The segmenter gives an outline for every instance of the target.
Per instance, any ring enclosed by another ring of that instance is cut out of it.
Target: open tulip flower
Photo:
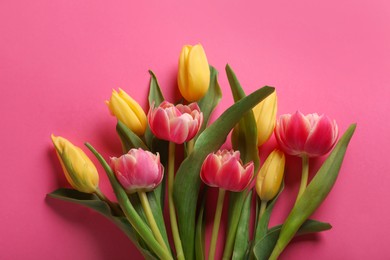
[[[160,139],[166,140],[177,144],[181,144],[190,140],[198,133],[203,121],[203,115],[199,107],[195,102],[188,105],[179,104],[175,106],[174,104],[165,101],[155,108],[152,106],[148,114],[148,119],[150,128],[154,135]]]
[[[208,185],[212,187],[217,187],[226,190],[237,192],[244,190],[249,184],[252,179],[254,170],[254,166],[253,162],[243,165],[240,158],[240,151],[224,150],[220,150],[215,153],[212,153],[207,156],[202,166],[200,176],[203,182]]]
[[[111,158],[111,166],[118,180],[124,188],[128,193],[133,193],[138,191],[142,191],[147,192],[152,190],[160,184],[163,178],[163,172],[164,170],[162,165],[160,162],[160,158],[159,154],[156,155],[148,151],[145,151],[140,148],[138,149],[132,149],[127,153],[118,158],[114,157]]]
[[[305,115],[298,111],[294,114],[287,114],[280,116],[280,117],[276,124],[275,133],[278,143],[285,152],[291,155],[303,156],[304,154],[310,157],[315,157],[323,155],[330,151],[330,150],[334,145],[338,136],[338,127],[335,121],[330,119],[324,115],[319,116],[317,113]]]

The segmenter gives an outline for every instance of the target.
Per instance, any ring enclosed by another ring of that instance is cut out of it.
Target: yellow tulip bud
[[[277,194],[280,188],[284,173],[285,163],[285,156],[283,152],[279,150],[275,149],[268,157],[261,168],[257,176],[256,183],[256,191],[261,200],[265,202],[272,200]]]
[[[115,90],[113,90],[112,95],[109,101],[105,101],[112,115],[114,115],[117,119],[123,123],[136,134],[140,136],[144,134],[147,124],[147,120],[146,115],[141,106],[125,92],[121,89],[119,89],[119,93]]]
[[[189,45],[185,45],[182,49],[179,60],[178,80],[178,84],[181,94],[186,100],[190,102],[194,102],[200,100],[206,93],[208,89],[210,82],[210,71],[208,61],[202,45],[198,44],[194,46]]]
[[[51,135],[51,138],[55,147],[57,155],[59,159],[61,164],[67,180],[71,185],[75,189],[81,192],[88,193],[93,193],[98,189],[99,176],[96,167],[83,151],[64,138]]]
[[[277,97],[276,92],[274,92],[266,98],[264,100],[254,107],[253,111],[257,126],[258,138],[258,146],[260,146],[266,142],[271,136],[274,130],[275,126],[277,110]]]

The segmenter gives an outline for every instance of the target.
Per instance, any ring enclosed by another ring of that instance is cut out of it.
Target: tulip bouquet
[[[235,103],[223,112],[214,122],[210,122],[210,116],[222,97],[217,78],[217,71],[209,65],[204,51],[201,45],[183,47],[179,60],[178,86],[184,100],[175,104],[165,100],[155,75],[151,72],[148,114],[123,90],[113,91],[111,98],[106,102],[110,111],[117,119],[116,129],[123,148],[123,154],[118,157],[111,157],[108,162],[90,143],[85,144],[105,170],[116,197],[115,201],[109,200],[99,188],[99,177],[97,169],[85,153],[66,139],[52,135],[52,141],[66,177],[73,189],[62,188],[48,194],[52,197],[84,205],[104,215],[119,227],[139,249],[146,259],[215,259],[220,222],[225,196],[229,192],[227,233],[223,249],[223,259],[277,259],[294,236],[331,229],[330,224],[309,218],[325,199],[335,183],[349,142],[357,125],[351,125],[338,141],[337,123],[324,115],[310,114],[305,116],[299,112],[291,115],[282,115],[277,119],[277,97],[274,88],[266,86],[246,95],[232,69],[227,64],[226,72]],[[296,201],[285,221],[281,225],[270,227],[269,222],[273,208],[284,186],[285,153],[302,158],[302,178]],[[209,249],[205,253],[205,203],[210,189],[219,189]],[[259,147],[265,144],[274,132],[278,145],[260,166]],[[309,159],[327,154],[330,153],[308,185]],[[170,220],[163,219],[166,203]],[[165,223],[169,221],[171,229],[167,230]],[[224,144],[229,136],[232,144]],[[220,149],[223,144],[232,149]],[[251,223],[251,214],[256,221]],[[179,146],[184,148],[175,150]],[[255,196],[256,203],[252,203]]]

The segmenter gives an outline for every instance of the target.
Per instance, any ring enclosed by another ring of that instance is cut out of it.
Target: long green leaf
[[[83,193],[72,189],[60,188],[47,195],[50,197],[73,203],[79,204],[92,209],[101,214],[107,218],[111,221],[125,233],[128,237],[137,247],[146,259],[157,259],[153,253],[146,247],[144,242],[139,240],[141,239],[137,234],[137,233],[127,220],[125,217],[121,217],[113,216],[109,207],[105,202],[100,200],[96,195],[92,194]]]
[[[168,145],[167,141],[157,139],[153,134],[150,129],[148,124],[144,136],[146,144],[153,153],[159,153],[161,162],[165,167],[167,165]],[[153,104],[156,106],[160,105],[165,99],[159,85],[157,78],[153,72],[149,69],[150,77],[149,93],[148,97],[149,107]],[[159,204],[162,211],[164,207],[165,193],[165,177],[161,184],[153,191]]]
[[[149,93],[148,98],[149,106],[150,108],[153,104],[155,106],[159,106],[165,99],[159,85],[157,78],[154,73],[150,70],[149,69],[150,76]],[[153,150],[153,146],[156,139],[152,132],[151,131],[149,126],[148,124],[144,135],[145,141],[150,150]]]
[[[203,123],[199,134],[205,129],[208,124],[211,115],[213,111],[218,104],[222,96],[222,93],[217,79],[218,73],[218,72],[214,67],[210,66],[210,83],[209,88],[206,94],[198,103],[199,106],[203,114]]]
[[[254,115],[252,109],[244,114],[238,125],[235,129],[238,133],[235,134],[238,140],[234,148],[240,150],[241,156],[244,163],[248,162],[253,161],[255,166],[255,172],[257,172],[259,168],[259,159],[257,143],[257,127]],[[234,72],[229,65],[226,65],[226,72],[235,102],[239,101],[246,96],[246,95]]]
[[[259,166],[259,159],[257,143],[257,128],[255,119],[252,110],[250,110],[244,114],[238,124],[234,128],[232,135],[232,140],[233,148],[240,151],[241,158],[244,163],[247,163],[253,161],[255,168],[255,173],[257,173]],[[241,212],[247,193],[245,190],[244,192],[234,193],[230,193],[230,204],[228,216],[228,222],[227,237],[223,256],[226,260],[231,257],[237,231],[237,228]],[[246,95],[234,72],[229,65],[226,65],[226,72],[232,93],[235,102],[239,101],[246,96]]]
[[[306,189],[290,213],[283,225],[279,238],[272,254],[271,255],[271,259],[276,259],[291,240],[299,228],[310,215],[319,207],[331,190],[337,178],[348,145],[352,137],[356,127],[356,124],[352,124],[347,130],[338,142],[336,146],[323,164]]]
[[[229,132],[238,122],[241,118],[243,114],[247,112],[275,90],[271,87],[263,87],[239,101],[226,110],[216,121],[203,131],[196,141],[193,152],[184,160],[177,171],[174,187],[174,198],[177,211],[179,229],[185,256],[187,260],[192,260],[194,257],[195,218],[197,201],[200,184],[200,180],[199,176],[201,165],[208,154],[219,149],[226,139]]]
[[[252,191],[250,191],[247,196],[245,200],[243,208],[241,214],[239,223],[237,229],[237,234],[235,238],[234,249],[233,251],[232,260],[240,260],[245,259],[247,258],[249,242],[249,226],[250,214],[252,194]]]
[[[279,236],[280,232],[282,228],[281,224],[270,229],[267,234],[260,239],[255,245],[253,250],[255,258],[258,260],[268,260]],[[309,219],[304,222],[295,235],[296,236],[314,233],[325,231],[330,229],[333,227],[329,223],[321,222],[314,220]]]

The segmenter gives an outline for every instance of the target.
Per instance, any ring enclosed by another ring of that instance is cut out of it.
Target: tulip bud
[[[140,136],[144,134],[147,125],[147,121],[145,113],[140,105],[125,92],[121,89],[119,89],[119,93],[113,89],[112,95],[109,101],[105,101],[112,115],[114,115],[118,120],[122,122],[137,135]]]
[[[280,188],[283,179],[285,164],[285,156],[283,152],[279,150],[275,149],[268,157],[261,168],[257,176],[256,181],[256,191],[261,200],[265,202],[272,200],[277,194]]]
[[[157,187],[161,182],[163,178],[164,169],[160,161],[160,157],[158,153],[156,155],[148,151],[143,150],[140,148],[136,149],[132,149],[127,153],[118,158],[112,157],[111,160],[111,166],[117,178],[120,183],[128,193],[132,193],[141,191],[146,192],[150,191]]]
[[[199,106],[195,103],[192,103],[187,106],[182,104],[174,105],[164,100],[157,108],[151,107],[148,114],[148,119],[150,128],[154,135],[158,138],[176,143],[181,144],[190,140],[198,133],[203,121],[203,114],[200,110]]]
[[[291,155],[301,156],[306,155],[310,157],[314,157],[323,155],[330,151],[337,139],[338,135],[338,127],[335,121],[330,120],[327,116],[323,115],[319,116],[317,113],[305,115],[297,111],[294,115],[289,114],[281,115],[276,124],[275,133],[276,138],[281,148],[287,153]]]
[[[247,163],[245,166],[240,159],[240,153],[241,152],[237,151],[220,150],[215,153],[212,153],[208,155],[202,165],[200,177],[204,183],[212,187],[218,187],[222,189],[237,192],[244,190],[249,184],[252,179],[254,170],[254,166],[253,162]]]
[[[257,127],[258,145],[259,146],[263,145],[271,136],[274,130],[275,126],[276,117],[277,111],[277,97],[276,92],[274,92],[264,99],[264,100],[254,107],[253,111],[256,122]]]
[[[179,89],[182,95],[187,101],[192,102],[200,100],[206,93],[209,87],[210,81],[210,71],[208,61],[202,45],[198,44],[194,46],[189,45],[185,45],[182,49],[179,60],[178,79],[178,83]]]
[[[51,138],[55,147],[57,155],[59,159],[61,164],[67,180],[73,188],[81,192],[88,193],[95,193],[98,187],[99,177],[96,167],[83,151],[64,138],[51,135]]]

